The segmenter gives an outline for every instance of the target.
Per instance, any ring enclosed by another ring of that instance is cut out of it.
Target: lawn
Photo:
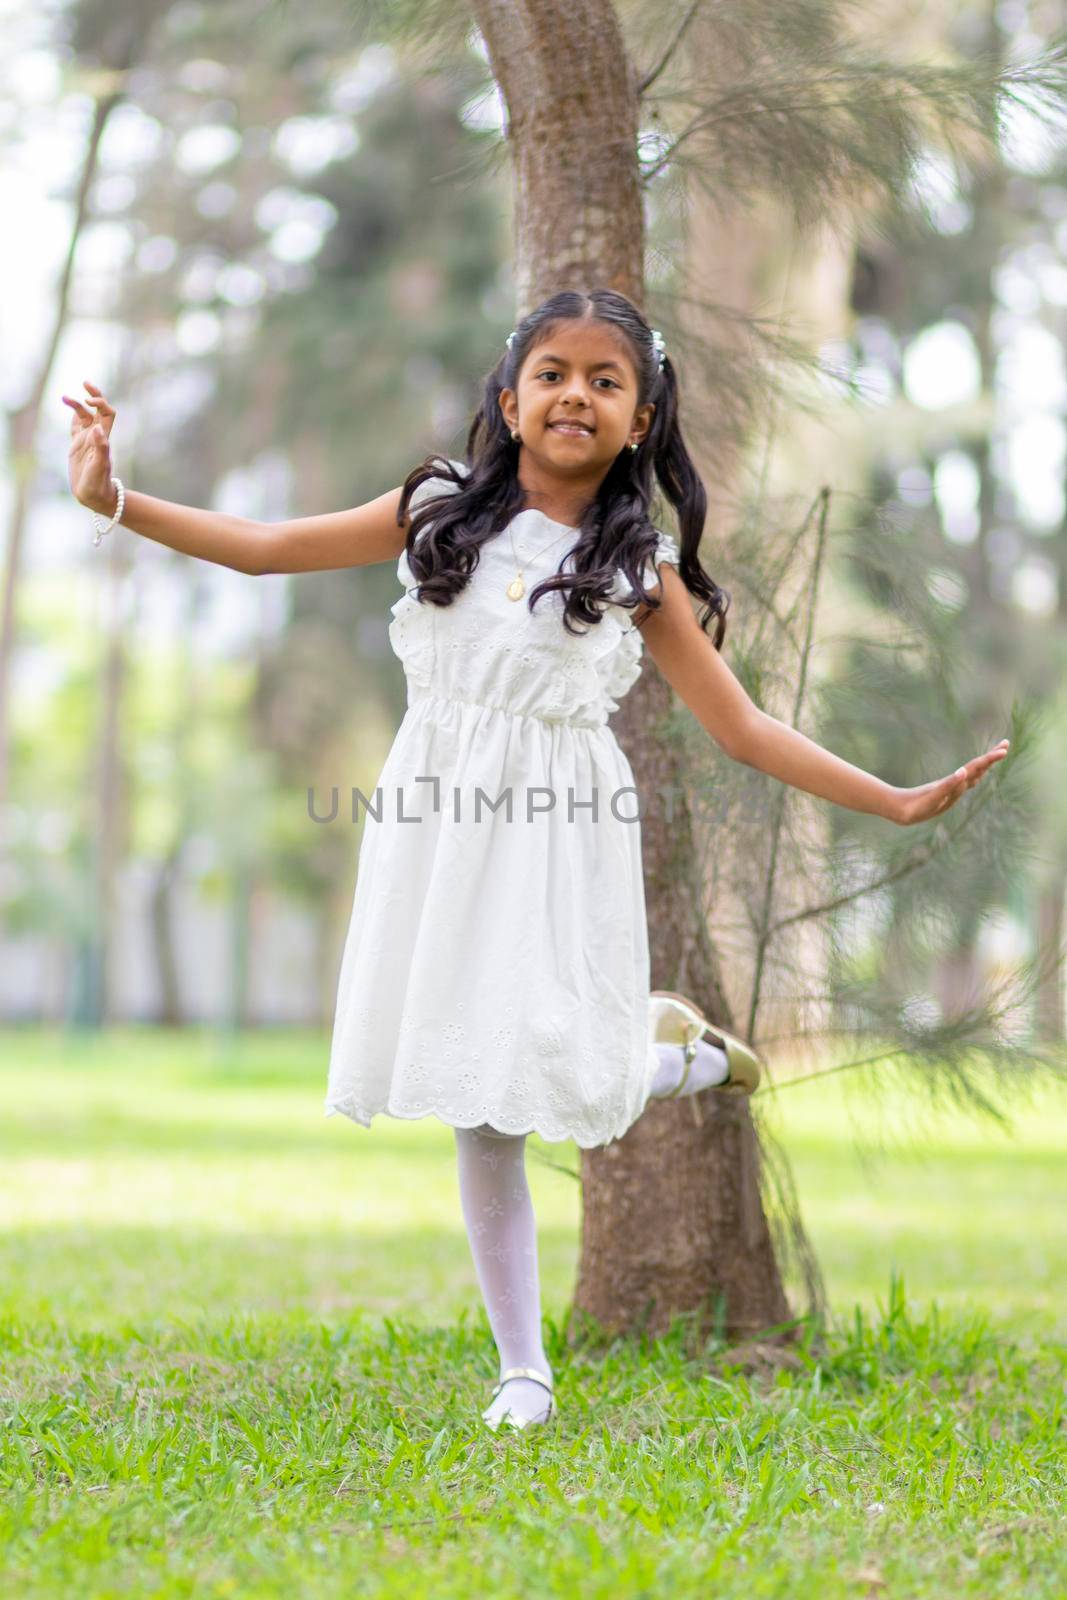
[[[530,1141],[529,1170],[539,1222],[546,1331],[558,1383],[559,1423],[526,1436],[488,1436],[477,1422],[497,1369],[460,1215],[451,1132],[436,1122],[378,1121],[372,1131],[322,1116],[327,1040],[286,1031],[238,1039],[124,1029],[88,1041],[21,1029],[0,1034],[0,1418],[0,1581],[21,1597],[186,1596],[669,1596],[763,1597],[1048,1596],[1067,1594],[1060,1512],[1064,1494],[1067,1301],[1067,1096],[1050,1090],[1020,1108],[1010,1133],[944,1112],[932,1117],[898,1086],[869,1101],[835,1078],[782,1091],[768,1116],[789,1152],[833,1307],[830,1327],[810,1332],[791,1367],[748,1370],[716,1346],[694,1361],[680,1334],[594,1353],[566,1348],[566,1317],[576,1260],[579,1195],[574,1178],[539,1159],[576,1167],[574,1147]]]

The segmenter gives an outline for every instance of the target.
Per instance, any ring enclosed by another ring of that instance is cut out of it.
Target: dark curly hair
[[[450,461],[434,453],[406,477],[397,516],[402,526],[413,491],[430,477],[443,478],[460,487],[429,497],[415,508],[405,546],[418,600],[447,607],[466,586],[480,558],[480,547],[501,532],[525,506],[525,494],[517,476],[518,443],[512,439],[498,402],[503,388],[515,389],[525,355],[567,320],[596,320],[616,330],[628,342],[638,379],[638,404],[656,404],[650,430],[637,450],[622,449],[583,516],[573,553],[573,572],[560,572],[537,583],[528,599],[530,609],[548,591],[564,591],[564,626],[573,634],[572,620],[593,625],[602,619],[601,601],[606,601],[621,569],[634,592],[618,603],[631,610],[644,603],[656,610],[662,601],[642,588],[644,570],[659,537],[648,516],[654,476],[676,512],[680,531],[680,575],[689,592],[708,604],[698,620],[705,631],[712,617],[719,618],[713,644],[721,649],[730,597],[702,568],[697,553],[707,511],[706,492],[685,445],[679,423],[677,375],[668,356],[661,367],[647,320],[627,296],[605,288],[589,292],[563,291],[548,298],[519,322],[511,344],[485,379],[483,399],[467,435],[465,476],[459,476]],[[432,532],[421,542],[417,536],[432,521]]]

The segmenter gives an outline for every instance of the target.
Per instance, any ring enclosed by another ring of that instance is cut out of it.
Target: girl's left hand
[[[1004,738],[991,750],[974,758],[948,777],[914,788],[898,790],[892,820],[902,825],[912,825],[942,814],[953,806],[967,789],[972,788],[991,767],[1007,755],[1010,741]]]

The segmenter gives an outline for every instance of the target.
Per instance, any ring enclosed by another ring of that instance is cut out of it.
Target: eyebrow
[[[597,362],[592,364],[594,369],[609,367],[624,375],[624,369],[619,363],[611,360]],[[567,365],[566,361],[561,357],[551,354],[544,354],[539,359],[543,362],[554,362],[560,365]]]

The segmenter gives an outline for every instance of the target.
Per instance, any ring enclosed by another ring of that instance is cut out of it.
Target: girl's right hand
[[[71,489],[77,500],[90,509],[108,517],[114,514],[117,503],[117,492],[111,483],[112,469],[109,440],[116,414],[98,387],[85,380],[84,386],[89,394],[88,405],[63,394],[63,399],[73,410],[68,468]],[[87,407],[96,407],[95,413]]]

